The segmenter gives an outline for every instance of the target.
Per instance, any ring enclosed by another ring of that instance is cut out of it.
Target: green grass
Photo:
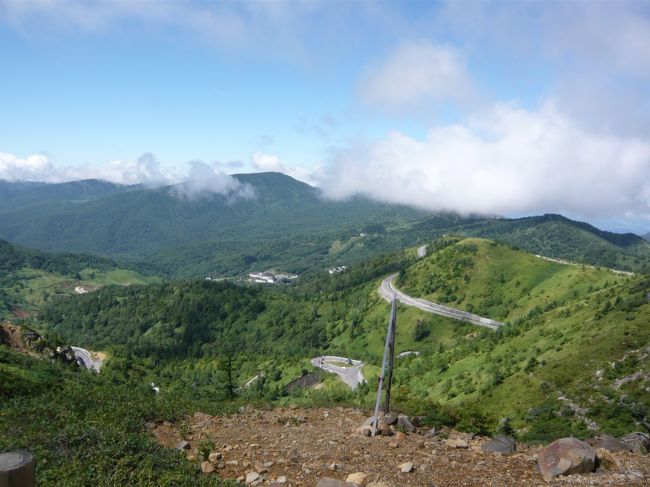
[[[427,256],[408,269],[400,279],[402,290],[410,295],[445,304],[502,321],[512,321],[523,316],[536,307],[544,308],[573,300],[594,289],[623,282],[629,278],[602,269],[553,263],[507,246],[483,239],[467,238],[456,240],[452,244]]]
[[[29,312],[41,309],[45,303],[55,296],[68,295],[76,295],[75,287],[80,286],[93,290],[108,285],[121,285],[126,286],[131,285],[163,282],[160,278],[144,275],[134,271],[123,269],[117,269],[102,271],[97,269],[87,268],[79,273],[80,280],[67,276],[38,269],[26,268],[21,268],[3,279],[12,283],[4,289],[10,299],[22,309]]]

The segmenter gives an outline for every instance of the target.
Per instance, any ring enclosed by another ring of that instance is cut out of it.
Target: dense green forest
[[[259,173],[234,176],[246,191],[242,197],[207,194],[185,197],[178,186],[150,189],[139,186],[124,186],[93,180],[57,184],[0,182],[0,236],[14,242],[46,250],[63,250],[94,253],[114,258],[122,266],[167,277],[230,276],[273,268],[300,274],[319,271],[333,265],[358,263],[374,255],[393,252],[447,234],[459,234],[498,240],[538,254],[597,265],[635,271],[650,269],[650,243],[635,235],[606,232],[584,223],[573,221],[558,215],[550,215],[513,219],[443,213],[433,214],[402,206],[381,203],[362,198],[334,202],[323,198],[318,189],[279,173]]]

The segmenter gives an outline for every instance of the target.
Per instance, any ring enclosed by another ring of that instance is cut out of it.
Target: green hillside
[[[428,255],[403,273],[398,282],[400,288],[409,294],[503,321],[512,321],[537,308],[548,310],[568,302],[594,289],[609,285],[616,285],[626,280],[625,276],[606,270],[567,265],[549,261],[496,242],[483,239],[482,238],[443,238],[430,247]]]
[[[650,339],[649,277],[643,275],[621,276],[605,270],[553,263],[497,243],[481,239],[447,238],[432,244],[430,256],[416,261],[411,251],[375,259],[342,274],[313,276],[292,288],[239,287],[231,284],[193,281],[129,288],[106,288],[90,295],[56,299],[43,314],[43,326],[68,339],[74,338],[86,346],[113,349],[113,367],[146,380],[180,392],[191,383],[196,397],[227,397],[223,361],[230,363],[233,384],[241,384],[262,371],[266,378],[249,394],[278,402],[336,400],[371,407],[373,382],[381,361],[388,306],[376,293],[382,277],[402,268],[404,289],[416,296],[436,275],[434,289],[423,295],[435,299],[455,292],[456,298],[449,305],[475,309],[493,318],[506,319],[511,323],[497,333],[400,305],[396,351],[418,350],[422,355],[399,360],[395,374],[395,403],[400,409],[467,426],[467,421],[478,421],[473,427],[492,429],[501,417],[508,416],[522,437],[538,439],[566,434],[589,435],[585,421],[595,421],[603,430],[618,433],[636,428],[634,423],[649,413],[650,396],[640,384],[650,380],[649,356],[644,349]],[[310,368],[309,359],[325,352],[364,360],[371,383],[353,394],[333,380],[327,388],[299,398],[283,397],[283,386]]]
[[[36,477],[40,486],[107,485],[216,485],[215,480],[198,473],[196,467],[173,450],[162,448],[150,436],[144,422],[152,420],[173,421],[198,409],[216,414],[228,411],[228,404],[191,400],[164,393],[156,397],[147,384],[130,381],[123,376],[106,371],[101,374],[91,374],[84,370],[41,358],[35,353],[28,355],[11,350],[3,341],[0,332],[0,399],[2,406],[0,417],[0,451],[29,450],[36,458]],[[235,483],[219,482],[225,487]]]
[[[12,241],[46,250],[62,250],[94,253],[119,258],[135,258],[155,264],[160,271],[178,275],[233,274],[268,266],[284,266],[293,272],[330,264],[327,250],[333,240],[358,235],[370,227],[374,234],[402,228],[404,224],[424,216],[425,212],[401,206],[383,204],[360,198],[340,202],[324,200],[317,189],[280,173],[259,173],[234,176],[244,185],[252,189],[253,198],[234,198],[213,194],[188,199],[178,195],[178,188],[145,189],[138,187],[123,187],[97,182],[79,182],[63,188],[59,185],[41,185],[7,198],[13,202],[0,208],[0,236]]]
[[[139,186],[125,186],[91,180],[57,184],[0,182],[0,238],[44,250],[87,252],[110,257],[128,267],[144,262],[158,274],[171,277],[230,276],[273,268],[300,274],[318,271],[332,266],[354,264],[381,253],[392,252],[450,233],[493,239],[542,255],[631,271],[650,270],[650,243],[635,235],[606,232],[584,223],[573,221],[558,215],[547,215],[516,219],[495,218],[476,215],[462,216],[449,213],[432,214],[403,206],[384,204],[359,197],[344,201],[323,199],[319,190],[278,172],[235,175],[254,197],[238,198],[205,194],[189,199],[179,195],[178,186],[150,189]]]
[[[532,253],[612,268],[637,271],[641,270],[650,271],[650,244],[642,238],[634,234],[619,234],[600,230],[586,223],[574,221],[559,215],[551,214],[510,220],[504,219],[479,222],[463,227],[458,233],[501,241],[524,249]]]
[[[24,248],[0,239],[0,318],[14,316],[20,318],[24,318],[33,312],[41,309],[43,305],[53,297],[76,294],[75,288],[82,291],[91,291],[105,285],[127,285],[160,282],[158,278],[144,275],[133,270],[121,268],[112,260],[89,255],[65,253],[50,253]]]

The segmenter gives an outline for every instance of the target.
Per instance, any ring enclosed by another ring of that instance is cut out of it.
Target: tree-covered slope
[[[190,386],[197,397],[224,396],[224,359],[236,385],[260,374],[263,378],[246,396],[283,401],[283,386],[310,368],[309,359],[324,353],[362,359],[369,385],[354,393],[334,384],[331,397],[370,407],[381,359],[389,306],[376,293],[382,276],[403,269],[405,284],[414,279],[412,294],[418,293],[419,277],[437,273],[440,284],[458,287],[465,295],[460,305],[473,301],[489,312],[503,312],[510,322],[501,332],[486,330],[402,306],[398,310],[397,353],[414,349],[422,354],[398,360],[394,380],[395,407],[446,421],[476,421],[473,427],[492,428],[506,415],[522,436],[541,439],[570,434],[588,436],[587,425],[594,420],[603,430],[618,433],[636,428],[635,423],[649,413],[647,383],[650,379],[650,353],[646,353],[650,330],[650,280],[644,275],[622,276],[608,271],[553,263],[503,245],[480,239],[452,240],[431,245],[438,248],[430,257],[417,261],[410,252],[375,259],[342,274],[314,276],[291,288],[242,287],[229,284],[192,281],[133,288],[106,288],[93,295],[56,299],[44,314],[43,327],[93,348],[112,347],[113,360],[106,365],[179,392]],[[471,274],[468,282],[453,267],[464,260],[463,271]],[[323,392],[313,392],[300,400],[323,398]]]
[[[375,255],[430,241],[437,236],[453,233],[499,240],[537,254],[627,270],[650,269],[650,243],[635,235],[605,232],[585,223],[573,221],[558,215],[549,215],[512,219],[445,213],[431,214],[407,207],[380,203],[359,197],[344,201],[325,200],[318,189],[279,173],[258,173],[234,176],[246,190],[240,196],[197,193],[188,198],[183,185],[153,189],[136,186],[124,186],[98,181],[80,181],[58,184],[0,182],[0,237],[39,249],[96,253],[118,259],[146,261],[161,274],[178,277],[209,275],[228,276],[274,268],[301,274],[335,265],[356,263]]]
[[[650,243],[635,234],[619,234],[600,230],[586,223],[571,220],[560,215],[547,215],[513,219],[501,219],[479,222],[460,228],[459,233],[501,241],[519,247],[532,253],[613,268],[628,270],[650,270]]]
[[[75,294],[75,288],[86,290],[93,290],[101,286],[113,284],[126,285],[160,281],[155,277],[147,276],[133,270],[120,267],[112,260],[91,255],[66,253],[50,253],[14,245],[4,240],[0,240],[0,318],[15,315],[23,318],[31,312],[39,309],[51,296]]]
[[[423,212],[402,206],[382,204],[361,198],[340,202],[323,199],[317,189],[278,173],[260,173],[234,176],[240,183],[249,189],[242,198],[215,194],[198,194],[189,198],[183,195],[182,187],[169,187],[154,189],[114,187],[103,194],[96,190],[91,198],[83,199],[58,185],[37,186],[31,193],[33,197],[28,203],[21,199],[0,209],[0,234],[9,240],[43,249],[91,252],[111,256],[145,258],[157,264],[164,263],[180,274],[222,272],[231,268],[239,273],[258,260],[270,265],[313,256],[315,251],[327,253],[328,244],[321,250],[321,242],[361,233],[367,226],[381,228],[397,226],[424,216]],[[288,249],[291,255],[273,259],[278,249]],[[48,198],[43,187],[58,195],[56,199]]]

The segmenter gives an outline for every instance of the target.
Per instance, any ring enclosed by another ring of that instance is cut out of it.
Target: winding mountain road
[[[378,291],[381,297],[390,303],[395,296],[398,301],[408,306],[416,307],[426,312],[436,314],[479,326],[486,327],[495,330],[505,325],[504,323],[464,311],[428,301],[423,299],[411,297],[397,289],[393,282],[398,273],[391,275],[384,279],[379,287]]]
[[[336,374],[350,387],[354,390],[361,383],[365,382],[365,379],[361,370],[363,363],[358,360],[354,360],[342,357],[332,356],[321,356],[311,360],[312,365],[323,370]],[[336,362],[348,365],[346,366],[341,366],[335,365]]]
[[[71,346],[72,349],[78,361],[84,365],[88,370],[99,372],[102,366],[102,360],[95,360],[89,351],[79,347]]]

